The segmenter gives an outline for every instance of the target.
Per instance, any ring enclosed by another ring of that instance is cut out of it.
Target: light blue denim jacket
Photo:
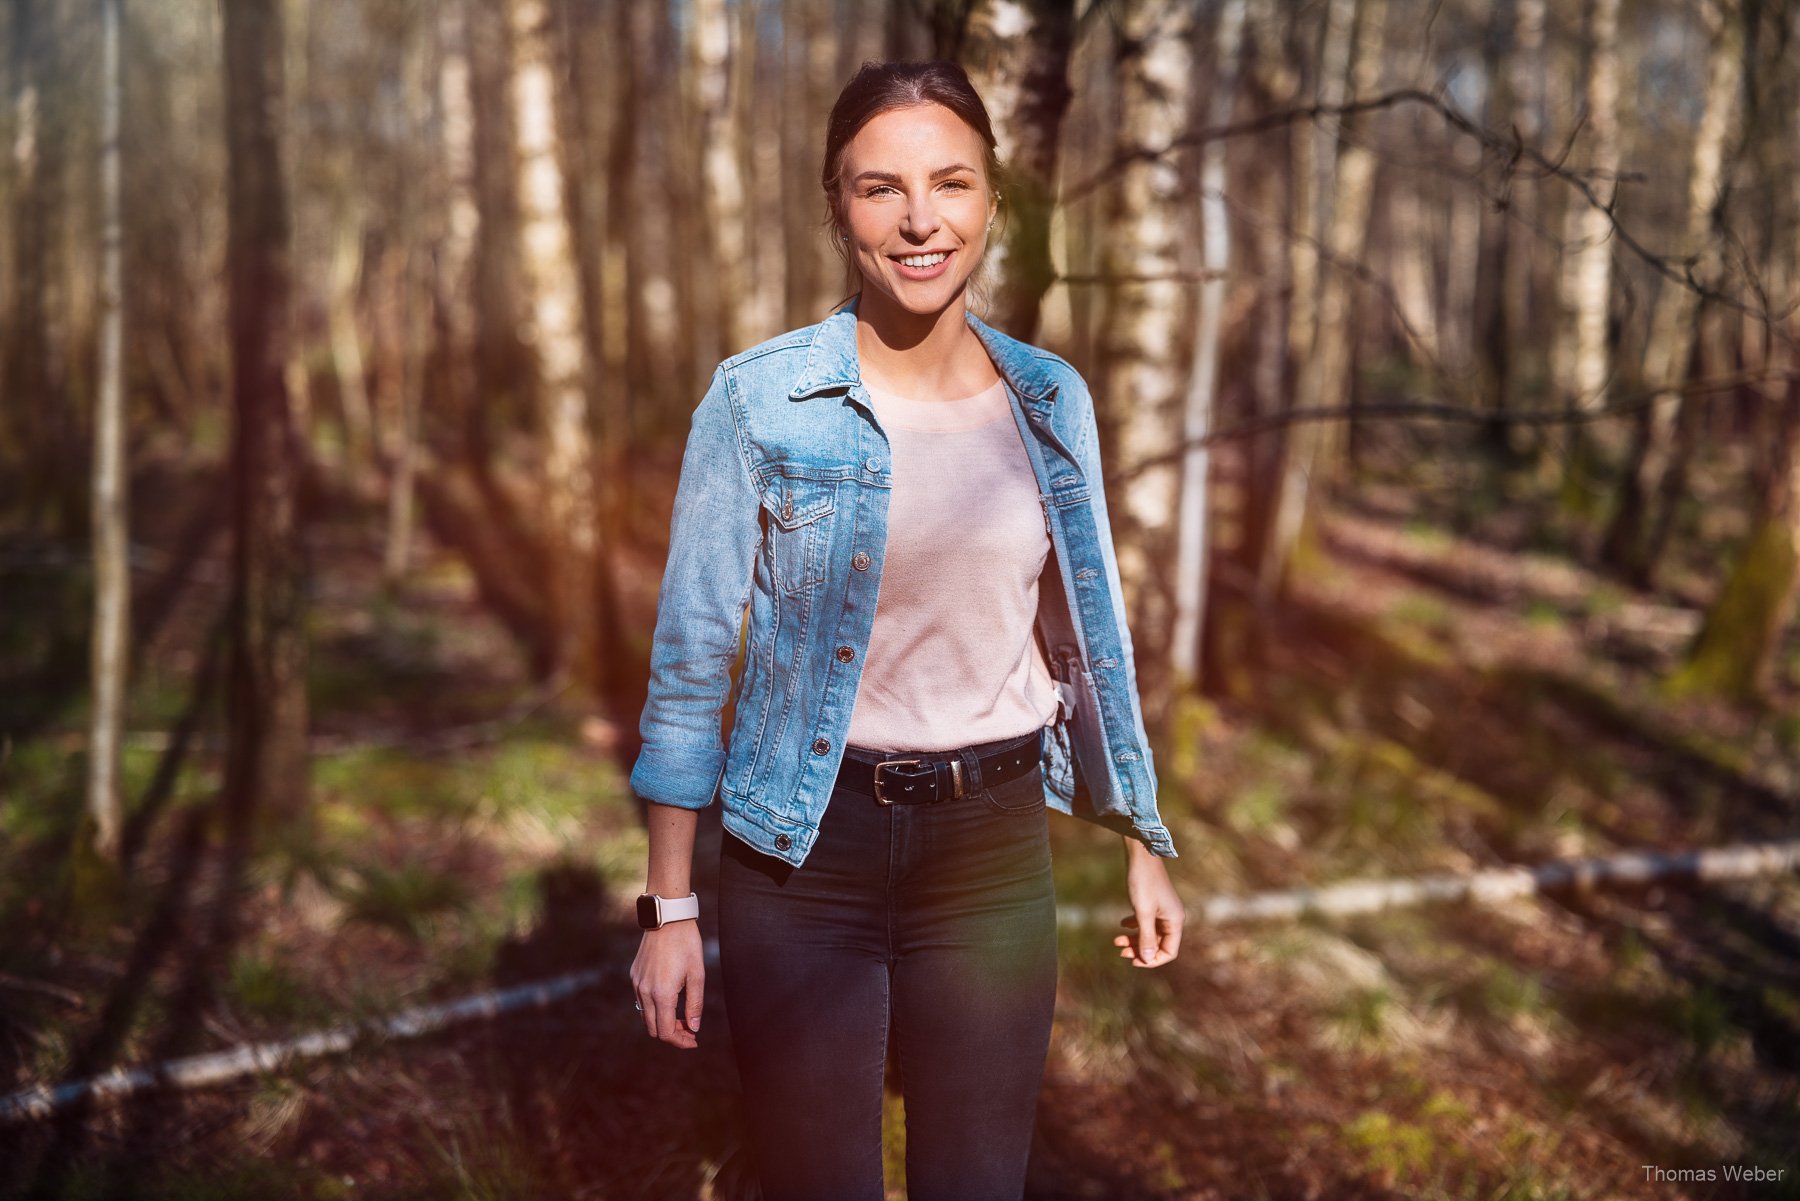
[[[674,503],[669,557],[660,588],[648,697],[639,725],[644,743],[629,778],[635,794],[650,802],[699,809],[722,797],[724,827],[759,850],[800,866],[813,846],[839,770],[881,581],[892,478],[890,448],[859,375],[855,299],[820,323],[775,337],[720,363],[692,419]],[[1037,625],[1062,703],[1042,743],[1047,805],[1143,841],[1155,854],[1177,855],[1158,813],[1154,763],[1145,733],[1121,586],[1103,491],[1093,402],[1083,379],[1064,359],[989,328],[971,313],[966,318],[1001,374],[1037,480],[1053,550],[1041,577]],[[745,604],[750,608],[744,667],[738,679],[729,747],[720,734]]]

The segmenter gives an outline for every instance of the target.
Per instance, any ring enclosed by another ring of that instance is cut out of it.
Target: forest
[[[992,327],[1065,356],[1091,385],[1147,730],[1189,928],[1177,963],[1131,972],[1106,941],[1127,909],[1118,840],[1053,816],[1060,951],[1056,1025],[1031,1158],[1030,1199],[1800,1197],[1800,3],[1771,0],[3,0],[0,25],[0,1196],[56,1198],[752,1198],[723,1011],[695,1054],[654,1042],[628,1007],[649,806],[630,791],[673,499],[691,417],[721,359],[828,315],[860,286],[833,249],[819,173],[831,103],[863,61],[951,59],[987,102],[1005,171],[1004,205],[967,303]],[[716,803],[702,812],[694,875],[708,935],[721,831]],[[904,1198],[904,1108],[890,1078],[883,1134],[890,1198]]]

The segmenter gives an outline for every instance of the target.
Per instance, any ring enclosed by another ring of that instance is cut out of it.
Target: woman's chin
[[[939,314],[964,296],[967,279],[952,281],[941,279],[928,281],[884,280],[878,288],[894,306],[916,316],[930,316]]]

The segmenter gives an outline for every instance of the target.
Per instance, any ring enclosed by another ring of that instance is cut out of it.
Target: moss
[[[1663,683],[1665,693],[1673,697],[1704,693],[1744,702],[1755,699],[1761,690],[1791,606],[1800,565],[1792,530],[1784,519],[1765,519],[1751,538],[1700,629],[1686,663]]]

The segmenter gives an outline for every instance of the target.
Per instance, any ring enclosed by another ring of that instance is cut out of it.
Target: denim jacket
[[[819,323],[778,336],[722,361],[692,418],[674,503],[669,556],[660,589],[648,696],[639,727],[644,743],[629,777],[633,791],[646,801],[699,810],[719,795],[725,829],[760,850],[800,866],[813,846],[839,770],[881,582],[892,479],[890,445],[859,377],[855,299]],[[1041,749],[1048,807],[1139,839],[1160,857],[1177,857],[1157,809],[1155,768],[1144,728],[1119,573],[1104,499],[1093,402],[1083,379],[1063,358],[995,331],[971,313],[965,316],[1000,373],[1031,461],[1052,545],[1040,583],[1037,625],[1061,702]],[[746,603],[750,616],[728,747],[720,734]]]

